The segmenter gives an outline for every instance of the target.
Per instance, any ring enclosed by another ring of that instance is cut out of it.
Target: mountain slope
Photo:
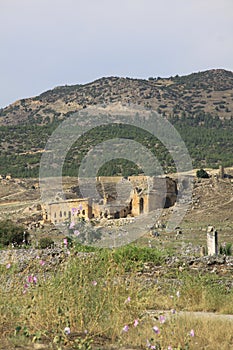
[[[14,176],[21,177],[30,177],[38,176],[40,158],[49,137],[59,124],[63,120],[73,113],[90,105],[115,103],[116,102],[129,106],[130,104],[143,106],[157,111],[170,120],[182,137],[192,157],[194,167],[218,167],[220,163],[225,166],[233,166],[233,160],[232,156],[233,142],[233,72],[218,69],[188,75],[182,77],[138,79],[112,77],[99,79],[89,84],[58,87],[43,93],[39,96],[18,101],[0,111],[0,174],[10,173]],[[79,140],[69,152],[63,169],[65,175],[77,176],[77,168],[83,158],[90,148],[107,139],[107,136],[116,137],[126,137],[130,134],[135,136],[134,140],[139,142],[149,149],[155,154],[164,170],[170,172],[175,170],[173,161],[163,145],[159,145],[158,140],[151,140],[150,136],[138,131],[115,127],[110,130],[93,130],[87,135]],[[108,163],[101,170],[100,175],[113,175],[118,174],[131,175],[140,172],[140,168],[122,159],[116,164]]]
[[[118,102],[125,104],[132,104],[144,106],[158,111],[167,117],[184,113],[194,116],[201,112],[210,113],[221,118],[228,118],[233,117],[233,72],[221,69],[217,69],[192,74],[181,77],[178,76],[169,78],[149,78],[148,80],[112,77],[99,79],[91,83],[83,85],[63,86],[47,91],[36,97],[20,100],[1,110],[0,111],[0,125],[15,125],[28,122],[38,124],[48,123],[54,120],[59,120],[64,118],[71,113],[89,105]]]

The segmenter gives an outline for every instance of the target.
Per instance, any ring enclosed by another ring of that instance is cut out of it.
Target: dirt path
[[[193,316],[191,317],[201,318],[206,317],[217,320],[222,320],[224,321],[229,320],[233,322],[233,315],[229,314],[220,314],[212,312],[198,311],[180,311],[176,313],[177,316],[188,317]],[[147,311],[150,316],[156,318],[157,316],[162,314],[167,316],[168,318],[172,314],[171,311],[172,310],[149,310]]]

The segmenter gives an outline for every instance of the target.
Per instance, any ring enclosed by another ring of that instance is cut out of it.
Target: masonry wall
[[[91,219],[92,215],[92,210],[91,203],[86,199],[79,199],[75,200],[70,200],[62,201],[51,203],[47,206],[47,211],[46,211],[44,219],[55,224],[57,223],[61,223],[67,221],[71,221],[78,217],[82,217],[86,219],[88,218]]]

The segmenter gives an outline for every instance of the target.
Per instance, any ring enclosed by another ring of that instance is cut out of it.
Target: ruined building
[[[158,208],[165,208],[175,205],[177,194],[177,187],[175,181],[168,177],[162,178],[158,177],[136,176],[126,178],[120,177],[100,177],[96,178],[96,188],[99,195],[98,198],[83,198],[78,185],[75,189],[76,198],[52,201],[52,202],[43,207],[43,218],[44,222],[50,222],[55,224],[73,220],[76,217],[88,219],[115,218],[124,218],[128,216],[135,217],[141,214],[146,214]]]

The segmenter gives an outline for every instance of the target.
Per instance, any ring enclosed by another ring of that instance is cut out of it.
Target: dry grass
[[[160,281],[154,285],[146,286],[145,281],[138,278],[132,262],[131,273],[127,273],[124,264],[117,262],[111,252],[104,252],[78,257],[71,252],[69,259],[55,271],[50,270],[37,259],[22,272],[18,273],[17,266],[12,266],[8,269],[4,266],[1,271],[0,280],[1,284],[0,307],[1,314],[0,325],[1,338],[4,349],[13,349],[15,345],[23,345],[42,342],[51,348],[58,349],[72,348],[81,349],[91,349],[91,341],[100,343],[98,349],[103,349],[109,344],[114,344],[119,349],[125,346],[137,346],[142,349],[146,349],[147,340],[158,349],[167,349],[169,345],[174,349],[233,349],[232,321],[228,320],[205,318],[195,318],[191,316],[178,316],[177,311],[174,315],[166,316],[165,323],[161,323],[159,319],[148,314],[147,309],[206,310],[214,310],[232,312],[233,296],[231,292],[227,294],[223,287],[214,284],[208,277],[192,276],[188,274],[176,275],[174,279],[175,283]],[[65,327],[69,327],[71,332],[68,336],[64,334]],[[154,325],[160,328],[160,333],[156,334],[153,330]],[[189,334],[192,329],[196,332],[194,338]],[[38,281],[32,281],[33,275]],[[139,325],[134,325],[136,319]]]

